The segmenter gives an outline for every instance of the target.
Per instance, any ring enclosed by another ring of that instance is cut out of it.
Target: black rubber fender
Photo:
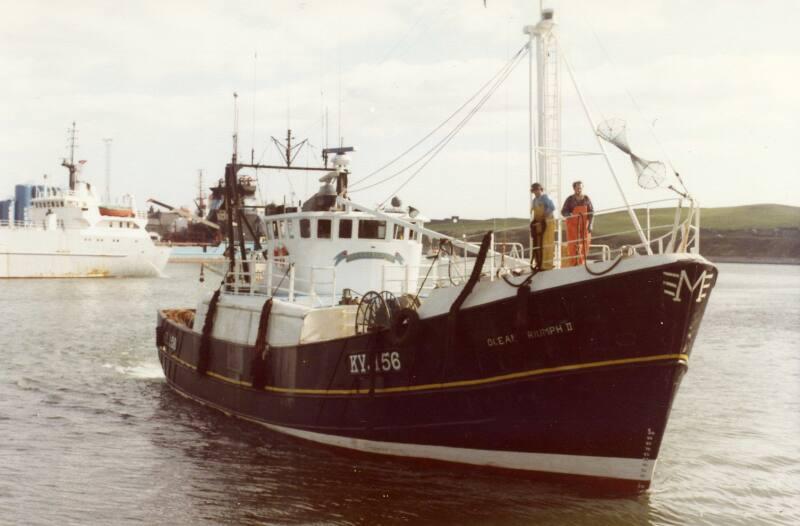
[[[157,348],[164,346],[164,336],[165,328],[163,324],[165,322],[162,320],[159,321],[161,322],[156,328],[156,344]]]
[[[421,329],[421,322],[418,314],[415,309],[407,308],[403,308],[393,317],[389,336],[391,344],[398,347],[404,347],[414,342],[418,336]]]

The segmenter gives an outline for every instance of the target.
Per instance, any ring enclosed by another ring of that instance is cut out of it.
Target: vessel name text
[[[544,337],[571,332],[574,330],[572,322],[565,321],[560,323],[541,328],[528,330],[526,334],[528,339],[532,340]],[[486,342],[488,347],[498,347],[516,343],[517,337],[513,332],[509,334],[487,338]]]

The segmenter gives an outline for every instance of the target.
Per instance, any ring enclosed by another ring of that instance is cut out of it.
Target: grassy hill
[[[733,207],[701,208],[701,247],[703,254],[712,259],[723,260],[800,262],[800,207],[769,204],[761,204]],[[475,240],[488,230],[494,230],[498,240],[521,242],[527,246],[528,220],[523,218],[497,218],[486,220],[461,219],[455,224],[450,219],[432,221],[429,225],[431,229],[459,238],[465,235],[469,239]],[[608,235],[627,231],[628,235],[614,235],[611,244],[634,243],[637,239],[626,210],[597,217],[594,226],[594,236],[598,238]],[[650,224],[655,236],[673,223],[675,209],[651,209],[650,214]],[[646,210],[638,209],[636,213],[642,226],[646,225]],[[684,209],[683,218],[689,212]]]

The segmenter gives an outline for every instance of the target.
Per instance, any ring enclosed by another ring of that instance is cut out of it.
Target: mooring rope
[[[197,373],[203,375],[207,372],[210,360],[210,354],[211,336],[222,286],[222,284],[214,293],[209,303],[202,331],[200,347],[198,352]]]

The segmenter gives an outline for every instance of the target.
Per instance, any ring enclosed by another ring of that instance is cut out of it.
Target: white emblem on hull
[[[683,290],[688,289],[689,300],[694,299],[696,303],[700,303],[706,298],[713,279],[713,274],[705,270],[701,274],[693,283],[684,269],[680,273],[670,272],[663,272],[664,277],[663,282],[664,290],[664,294],[668,295],[673,297],[673,301],[678,302],[682,302]]]

